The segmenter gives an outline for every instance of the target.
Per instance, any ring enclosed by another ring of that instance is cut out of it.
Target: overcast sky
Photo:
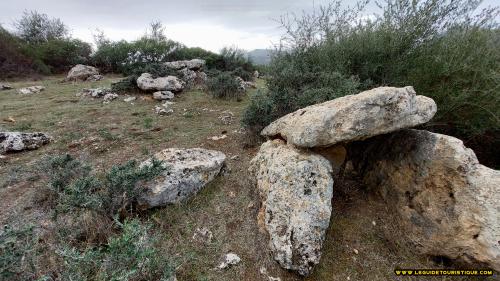
[[[141,36],[151,21],[160,20],[166,27],[166,33],[168,37],[191,47],[201,47],[213,51],[217,51],[224,46],[235,45],[241,48],[249,50],[260,48],[267,48],[278,41],[279,37],[282,32],[275,21],[281,15],[287,12],[295,12],[299,13],[303,10],[311,10],[312,7],[329,2],[329,0],[197,0],[46,0],[0,0],[0,24],[9,29],[13,28],[12,23],[21,16],[24,10],[33,10],[59,18],[68,25],[73,36],[88,42],[93,42],[92,35],[98,27],[111,39],[116,40],[122,39],[133,40]],[[368,6],[368,14],[378,11],[373,3]],[[495,5],[497,0],[486,0],[484,4]],[[348,5],[354,1],[344,0],[344,4]]]

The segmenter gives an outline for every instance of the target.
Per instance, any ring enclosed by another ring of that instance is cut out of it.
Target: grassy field
[[[344,182],[336,186],[333,202],[334,210],[321,261],[309,278],[301,279],[295,274],[283,270],[274,262],[267,249],[267,236],[257,226],[256,218],[259,206],[259,198],[255,187],[250,184],[247,171],[250,160],[258,149],[258,143],[252,143],[240,129],[240,119],[248,98],[240,102],[217,100],[199,90],[185,91],[174,98],[173,115],[161,116],[154,114],[153,107],[159,103],[145,94],[136,94],[137,98],[133,103],[124,102],[122,96],[108,104],[103,104],[101,99],[81,98],[74,95],[84,88],[107,86],[119,77],[108,77],[104,81],[89,83],[61,83],[62,77],[50,77],[40,81],[23,81],[11,83],[15,88],[32,85],[44,85],[47,89],[38,95],[24,96],[13,90],[0,92],[0,128],[9,131],[39,131],[49,133],[55,141],[37,150],[6,155],[0,162],[0,224],[20,224],[33,223],[43,228],[51,220],[42,207],[37,205],[33,199],[44,182],[34,177],[37,163],[43,156],[69,153],[92,164],[96,169],[104,171],[113,165],[133,159],[142,160],[159,150],[171,147],[187,148],[200,147],[223,151],[228,157],[228,172],[218,178],[188,201],[140,214],[142,220],[152,222],[161,236],[158,248],[169,255],[175,263],[177,279],[181,281],[206,280],[269,280],[259,272],[264,267],[269,275],[284,280],[424,280],[420,278],[402,277],[396,278],[393,273],[394,267],[433,268],[444,267],[426,258],[418,256],[399,238],[404,237],[395,226],[394,219],[380,199],[355,182]],[[223,255],[232,251],[243,259],[239,265],[223,271],[215,270]],[[193,238],[196,228],[208,228],[213,234],[213,239],[205,244]],[[233,124],[225,125],[219,119],[221,113],[228,110],[235,114]],[[227,134],[227,138],[215,141],[209,137]],[[437,277],[425,280],[468,280]],[[263,81],[258,81],[258,87],[264,87]]]

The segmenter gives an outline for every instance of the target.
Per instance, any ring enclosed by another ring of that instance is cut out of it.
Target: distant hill
[[[266,65],[270,63],[271,59],[271,52],[273,52],[269,49],[254,49],[256,50],[249,51],[247,54],[248,57],[254,64],[259,65]]]

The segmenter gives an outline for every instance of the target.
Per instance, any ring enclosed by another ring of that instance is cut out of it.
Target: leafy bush
[[[138,220],[126,220],[123,224],[118,223],[122,229],[122,233],[109,239],[106,247],[93,248],[89,248],[83,251],[66,247],[59,251],[64,260],[64,267],[62,271],[62,275],[65,280],[167,280],[171,275],[173,270],[168,261],[154,247],[157,237],[151,233],[151,224],[142,225]]]
[[[207,87],[212,96],[216,98],[229,99],[233,99],[240,100],[243,93],[240,88],[240,85],[238,81],[235,76],[234,76],[229,72],[220,72],[220,73],[210,78],[207,83]]]
[[[282,17],[281,22],[285,30],[282,42],[284,47],[276,52],[269,68],[269,96],[276,106],[273,110],[275,118],[312,102],[320,102],[327,98],[333,98],[352,91],[356,92],[380,86],[403,86],[412,85],[418,93],[434,98],[439,109],[433,120],[425,126],[429,129],[454,135],[467,140],[476,139],[480,135],[498,135],[500,126],[500,96],[497,92],[499,83],[498,72],[500,68],[500,31],[498,27],[498,8],[493,8],[477,11],[480,1],[466,0],[453,1],[447,0],[386,0],[381,3],[382,14],[368,19],[359,20],[365,11],[366,1],[360,2],[356,7],[343,9],[339,2],[334,2],[311,13],[300,16],[286,15]],[[325,80],[339,80],[333,88]],[[344,79],[346,84],[337,89]]]
[[[266,124],[268,124],[275,118],[273,110],[273,103],[269,96],[263,90],[258,90],[255,94],[250,97],[250,103],[244,112],[242,119],[242,123],[248,127],[254,130],[258,133]]]
[[[134,207],[138,197],[141,183],[149,181],[162,173],[165,169],[160,161],[153,159],[150,164],[140,167],[136,161],[130,161],[125,164],[113,166],[107,174],[99,176],[92,173],[91,167],[82,163],[70,155],[64,155],[48,158],[45,162],[44,168],[49,176],[49,182],[52,193],[52,198],[57,212],[62,213],[72,212],[78,210],[90,210],[111,217],[118,215],[125,216],[127,211]]]
[[[36,73],[33,67],[33,59],[21,52],[22,42],[20,39],[11,34],[7,31],[0,25],[0,79],[3,79],[17,77],[23,77],[32,75]]]

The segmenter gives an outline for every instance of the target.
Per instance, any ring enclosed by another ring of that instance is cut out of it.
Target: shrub
[[[15,228],[6,224],[0,232],[0,280],[28,280],[33,278],[34,266],[34,259],[36,248],[35,249],[36,240],[33,234],[33,228],[29,226],[21,228]]]
[[[480,139],[480,135],[499,135],[500,121],[500,97],[497,93],[499,82],[497,70],[500,66],[500,32],[498,28],[498,8],[488,8],[482,11],[477,11],[480,1],[466,0],[453,1],[445,0],[387,0],[381,3],[382,14],[367,20],[358,20],[364,11],[366,2],[359,3],[356,7],[344,9],[338,1],[303,16],[284,16],[281,21],[286,32],[282,41],[284,47],[276,52],[268,69],[270,76],[268,80],[269,95],[276,106],[273,110],[276,118],[298,107],[342,95],[352,90],[356,92],[380,86],[402,86],[413,85],[417,93],[432,97],[437,103],[438,111],[433,120],[424,126],[430,130],[451,134],[466,140]],[[340,93],[336,87],[332,88],[322,80],[329,79],[330,74],[339,81],[347,79]]]
[[[240,100],[243,94],[240,88],[240,85],[238,81],[235,76],[234,76],[229,72],[221,72],[213,77],[209,78],[207,85],[207,87],[212,96],[216,98],[229,99],[233,99]]]
[[[166,280],[171,276],[173,269],[163,255],[156,250],[154,246],[158,238],[151,231],[151,224],[142,225],[138,220],[126,220],[123,224],[117,223],[122,229],[121,234],[109,238],[106,247],[90,248],[83,251],[79,251],[74,248],[64,247],[59,252],[64,261],[64,267],[62,271],[63,279],[68,280]]]
[[[131,211],[136,203],[142,183],[149,181],[159,175],[165,169],[160,161],[154,160],[148,165],[140,167],[136,161],[130,161],[125,164],[113,166],[108,173],[101,175],[94,174],[90,166],[81,163],[80,161],[69,155],[62,155],[49,158],[45,162],[44,169],[49,176],[49,183],[52,194],[51,200],[54,202],[56,213],[63,213],[74,212],[78,210],[90,210],[111,217],[118,215],[125,216],[127,211]]]
[[[36,73],[33,68],[33,59],[21,52],[22,42],[20,39],[11,34],[7,31],[0,25],[0,79],[3,79],[17,77],[22,77],[34,75]]]
[[[250,98],[250,103],[246,109],[243,114],[242,120],[242,124],[253,130],[257,133],[267,124],[268,124],[275,118],[273,110],[273,103],[271,99],[268,95],[269,94],[264,92],[261,90],[257,90]]]

